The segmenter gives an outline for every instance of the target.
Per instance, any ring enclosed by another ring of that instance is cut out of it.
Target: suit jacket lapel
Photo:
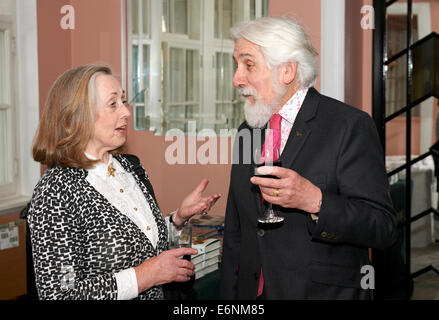
[[[313,87],[309,88],[309,89],[301,108],[297,116],[292,128],[288,139],[285,147],[282,153],[281,158],[281,162],[283,167],[287,168],[291,168],[296,158],[307,139],[311,133],[311,128],[307,122],[315,117],[320,97],[320,94]]]
[[[311,132],[311,128],[307,122],[314,118],[317,110],[320,94],[312,86],[308,91],[300,111],[297,116],[286,145],[281,156],[282,166],[286,168],[290,168]],[[254,140],[261,139],[260,148],[264,144],[265,136],[265,128],[260,130],[260,134],[254,132],[260,129],[252,129],[247,125],[245,129],[251,130],[251,141],[252,163],[249,169],[251,171],[249,175],[250,177],[254,175],[253,156],[257,145],[259,144]],[[261,200],[261,194],[258,186],[252,185],[251,189],[253,201],[253,203],[257,211],[251,210],[250,211],[255,213],[256,216],[254,220],[257,224],[257,217],[263,212],[263,206]]]

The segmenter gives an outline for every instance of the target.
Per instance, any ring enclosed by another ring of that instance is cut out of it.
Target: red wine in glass
[[[277,160],[271,163],[261,162],[263,163],[255,164],[255,166],[254,175],[259,177],[263,178],[280,179],[276,176],[272,175],[267,175],[259,174],[257,169],[263,166],[272,166],[281,167],[281,161],[279,160]]]
[[[262,175],[258,173],[258,168],[265,166],[281,166],[280,153],[278,148],[274,148],[273,153],[268,149],[264,151],[263,157],[261,151],[258,147],[255,150],[253,159],[254,161],[254,175],[259,177],[277,179],[279,178],[277,176],[269,175]],[[267,224],[278,223],[283,222],[284,218],[275,214],[271,203],[267,202],[269,207],[264,211],[263,217],[258,218],[258,222],[262,224]]]

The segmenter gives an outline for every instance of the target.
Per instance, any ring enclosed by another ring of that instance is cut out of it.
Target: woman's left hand
[[[183,200],[177,212],[173,217],[173,221],[176,225],[181,226],[190,218],[194,215],[201,214],[206,214],[220,197],[223,195],[218,193],[207,197],[202,197],[202,193],[206,188],[209,182],[208,179],[203,179],[199,185],[187,196]]]

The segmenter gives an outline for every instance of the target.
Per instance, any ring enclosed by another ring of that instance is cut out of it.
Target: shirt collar
[[[304,89],[299,89],[284,105],[278,113],[282,116],[282,118],[289,122],[292,126],[293,125],[297,115],[301,108],[308,91],[308,87]]]
[[[87,170],[89,174],[95,174],[101,177],[107,177],[108,175],[108,165],[113,162],[113,167],[114,165],[113,157],[110,153],[109,156],[107,164],[106,164],[102,162],[97,162],[92,169],[87,169]],[[91,160],[98,160],[97,158],[85,152],[84,153],[88,159],[89,158]]]

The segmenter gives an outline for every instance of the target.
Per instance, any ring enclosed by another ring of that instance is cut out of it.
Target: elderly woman
[[[130,114],[122,88],[107,66],[87,65],[68,70],[57,79],[51,88],[35,139],[33,149],[33,158],[49,167],[35,188],[28,215],[37,288],[39,299],[163,299],[162,283],[187,281],[194,273],[194,264],[179,257],[198,253],[189,247],[168,250],[167,227],[177,228],[183,225],[191,216],[205,212],[222,195],[216,194],[206,198],[201,195],[208,182],[205,178],[197,188],[184,199],[178,210],[171,215],[167,226],[166,220],[161,213],[148,178],[140,164],[137,171],[135,164],[138,158],[118,153],[126,140],[127,125]]]

